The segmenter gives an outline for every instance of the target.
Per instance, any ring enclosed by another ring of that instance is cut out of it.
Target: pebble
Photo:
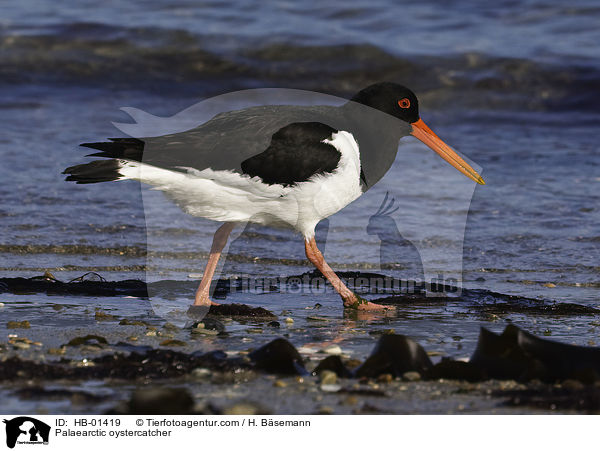
[[[335,345],[333,345],[328,347],[323,351],[323,352],[330,355],[340,355],[342,354],[342,350],[339,346]]]
[[[284,320],[285,323],[288,324],[293,324],[294,322],[294,320],[290,317],[286,317]]]
[[[406,381],[413,382],[420,381],[421,379],[421,374],[415,371],[407,371],[409,372],[405,372],[402,376],[402,379]]]
[[[320,387],[323,392],[327,392],[334,393],[339,391],[342,389],[341,385],[337,384],[324,384],[320,386]]]
[[[287,387],[287,383],[285,381],[281,380],[276,380],[273,385],[276,387],[281,388],[283,388]]]
[[[543,284],[544,287],[551,288],[555,288],[556,286],[556,284],[552,283],[547,283]]]
[[[7,328],[10,329],[18,329],[16,328],[28,329],[31,327],[29,321],[25,320],[26,321],[8,321],[7,324]]]
[[[163,329],[166,330],[174,332],[176,332],[180,330],[180,328],[173,324],[169,322],[167,322],[163,325]]]
[[[95,315],[95,320],[98,321],[109,321],[118,319],[117,317],[111,314],[106,313],[100,310],[96,310]]]
[[[63,355],[66,353],[66,349],[63,347],[59,348],[50,348],[47,350],[48,354],[53,355]]]
[[[209,369],[205,368],[195,368],[191,373],[192,376],[199,379],[204,379],[210,377],[212,373]]]
[[[157,331],[153,330],[150,330],[145,333],[146,336],[157,336]]]
[[[0,302],[0,308],[2,308],[6,305],[4,303]]]
[[[337,374],[334,372],[330,370],[322,370],[319,375],[320,381],[322,385],[327,385],[336,384],[337,382]]]
[[[341,402],[342,405],[353,406],[357,404],[358,404],[359,401],[357,396],[351,395],[349,396],[348,396],[344,399]]]
[[[319,409],[318,413],[324,415],[328,415],[333,414],[334,410],[332,407],[328,406],[321,406]]]
[[[388,383],[392,382],[393,378],[393,376],[392,375],[388,373],[384,373],[379,376],[378,375],[377,382],[384,383]]]
[[[72,362],[72,365],[78,367],[91,367],[95,366],[95,363],[94,362],[87,359],[84,359],[80,361],[76,361]]]
[[[32,346],[28,343],[17,341],[18,342],[13,342],[11,343],[14,348],[19,349],[28,349]]]

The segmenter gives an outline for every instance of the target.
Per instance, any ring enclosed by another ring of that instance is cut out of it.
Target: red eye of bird
[[[401,108],[406,109],[410,107],[410,101],[408,98],[404,98],[400,100],[399,99],[398,104]]]

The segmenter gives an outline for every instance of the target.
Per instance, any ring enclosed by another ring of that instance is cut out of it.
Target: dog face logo
[[[6,425],[6,441],[8,448],[14,448],[16,444],[48,444],[50,432],[50,426],[34,418],[28,417],[17,417],[10,420],[3,420]]]

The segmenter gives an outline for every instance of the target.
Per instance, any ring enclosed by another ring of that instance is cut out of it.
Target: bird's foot
[[[352,292],[352,296],[344,297],[344,308],[356,310],[361,311],[390,311],[394,310],[394,306],[387,306],[374,303],[367,300],[359,296]]]
[[[203,317],[208,314],[209,311],[212,306],[216,306],[221,305],[213,301],[207,297],[196,297],[194,302],[188,309],[187,313],[192,316],[199,317]]]
[[[213,301],[207,296],[199,295],[197,295],[194,300],[194,302],[192,306],[205,306],[209,307],[215,305],[220,305],[220,304]]]

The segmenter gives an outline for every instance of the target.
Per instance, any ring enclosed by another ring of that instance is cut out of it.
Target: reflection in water
[[[409,277],[418,282],[424,280],[423,266],[420,254],[415,245],[410,241],[402,236],[392,216],[400,207],[394,207],[395,199],[388,200],[390,195],[386,193],[385,197],[376,213],[370,217],[367,229],[368,235],[377,235],[381,241],[380,248],[380,264],[382,269],[392,268],[400,270],[400,274],[392,274],[394,277],[403,278]]]

